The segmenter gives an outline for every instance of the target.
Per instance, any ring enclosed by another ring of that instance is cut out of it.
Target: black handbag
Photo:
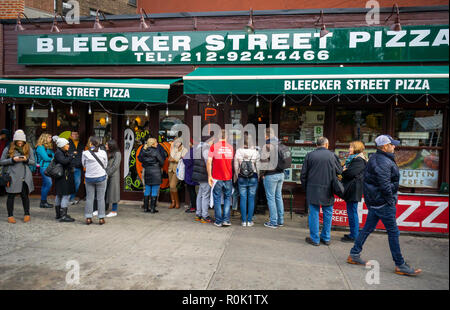
[[[343,183],[340,181],[336,175],[334,175],[333,182],[333,193],[337,196],[343,199],[344,197],[344,192],[345,192]]]
[[[53,158],[49,165],[44,172],[45,175],[52,178],[58,179],[64,176],[64,169],[62,165],[58,163],[57,164]]]
[[[9,173],[7,168],[5,167],[3,167],[0,176],[0,186],[3,186],[8,187],[11,181],[11,177]]]

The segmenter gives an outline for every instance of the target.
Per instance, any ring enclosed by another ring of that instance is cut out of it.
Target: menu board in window
[[[438,188],[439,164],[439,151],[433,150],[395,150],[395,159],[400,171],[400,186],[416,188]]]
[[[301,183],[300,179],[301,171],[306,154],[314,150],[316,148],[312,147],[303,147],[291,146],[290,149],[292,156],[292,163],[291,168],[285,170],[285,181],[290,182],[295,182],[299,184]]]

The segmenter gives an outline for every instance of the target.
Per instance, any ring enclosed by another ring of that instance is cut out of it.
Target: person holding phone
[[[8,223],[15,224],[16,222],[13,215],[14,207],[14,200],[16,195],[20,193],[24,210],[24,222],[30,222],[30,208],[29,193],[33,191],[34,187],[32,175],[29,165],[35,165],[35,156],[32,148],[26,141],[26,136],[23,130],[19,129],[14,133],[13,140],[8,147],[5,148],[0,159],[0,165],[5,167],[2,169],[6,169],[11,179],[5,191],[8,193],[7,201]]]

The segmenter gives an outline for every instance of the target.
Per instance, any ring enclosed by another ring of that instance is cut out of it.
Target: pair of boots
[[[53,205],[48,203],[46,200],[41,200],[40,207],[41,208],[53,208]]]
[[[67,214],[68,208],[62,208],[59,206],[55,206],[56,215],[56,219],[60,221],[61,222],[74,222],[75,220]]]
[[[150,198],[150,196],[144,196],[144,212],[156,213],[160,211],[156,210],[156,205],[157,197],[151,197],[151,201]]]
[[[171,202],[171,206],[170,204],[169,209],[175,208],[178,209],[180,208],[180,204],[179,200],[178,191],[173,192],[171,191],[170,190]]]

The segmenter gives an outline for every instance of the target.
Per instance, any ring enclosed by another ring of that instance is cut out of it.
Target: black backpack
[[[277,170],[284,171],[282,170],[288,169],[291,167],[292,161],[292,155],[290,149],[285,145],[280,142],[278,145],[278,159]]]
[[[255,172],[253,168],[253,164],[252,164],[251,160],[243,160],[240,165],[240,170],[239,174],[240,176],[245,178],[249,178],[253,176]]]

